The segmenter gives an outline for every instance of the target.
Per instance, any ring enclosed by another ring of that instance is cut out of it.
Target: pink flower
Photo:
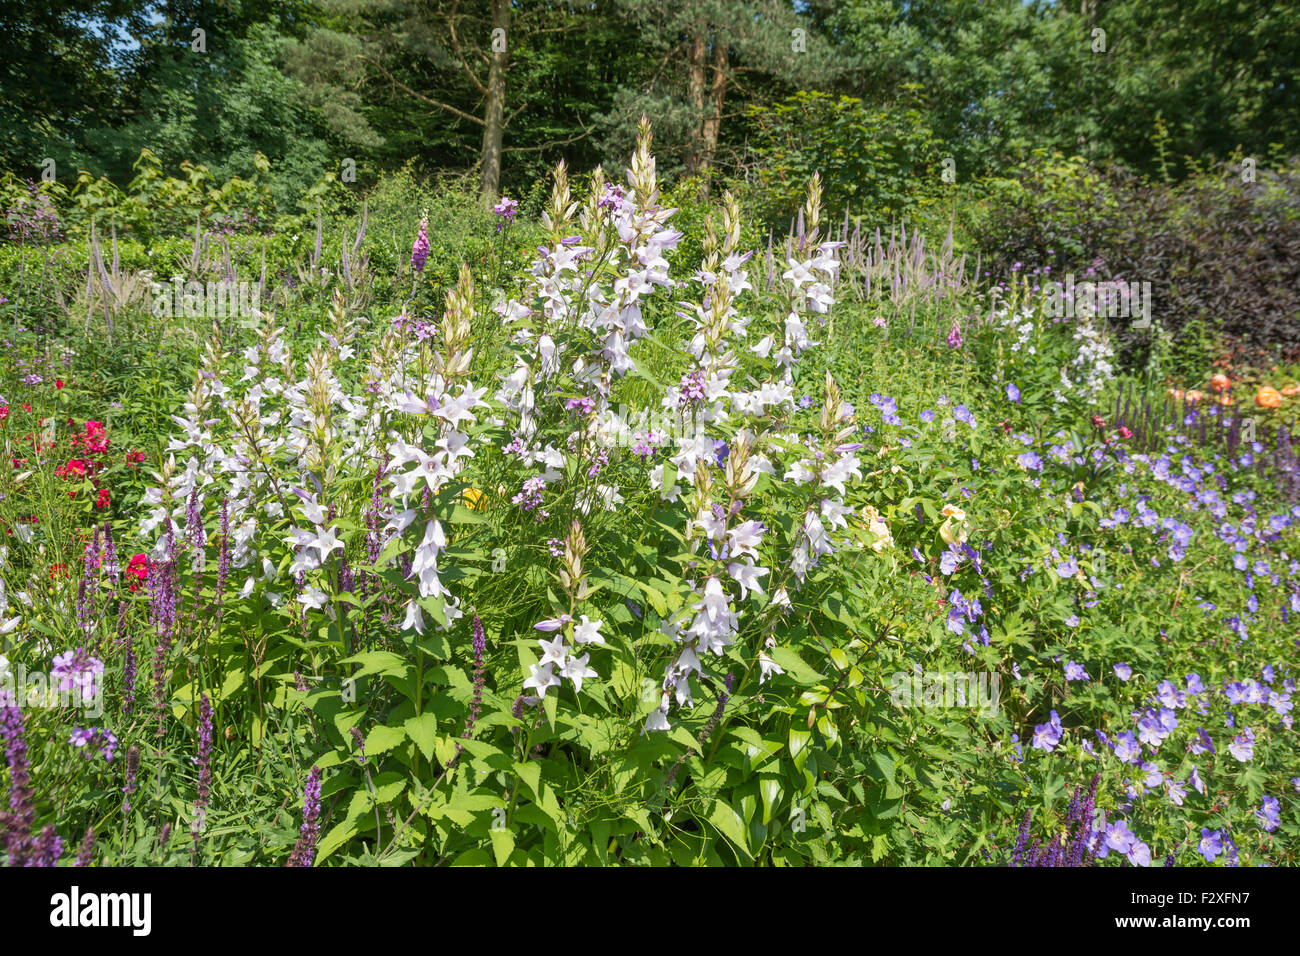
[[[427,234],[427,216],[421,219],[417,237],[413,245],[411,257],[411,264],[417,273],[422,273],[429,253],[429,246]]]

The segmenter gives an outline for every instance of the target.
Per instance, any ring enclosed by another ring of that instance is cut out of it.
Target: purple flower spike
[[[300,836],[294,847],[287,865],[291,867],[311,867],[314,861],[317,841],[319,837],[319,819],[321,808],[321,772],[317,766],[312,766],[304,790],[303,821],[300,830]]]

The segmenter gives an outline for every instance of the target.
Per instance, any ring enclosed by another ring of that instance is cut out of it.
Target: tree
[[[873,104],[891,103],[908,83],[925,89],[934,130],[947,144],[963,177],[1008,168],[1037,148],[1077,152],[1095,160],[1117,160],[1146,174],[1160,171],[1158,116],[1168,129],[1175,173],[1181,156],[1224,157],[1240,144],[1248,155],[1265,156],[1274,141],[1292,150],[1300,148],[1300,34],[1291,27],[1294,4],[1227,0],[867,0],[810,0],[806,15],[836,48],[863,65],[847,77],[850,92]]]
[[[385,86],[412,100],[481,129],[477,161],[481,200],[489,206],[496,201],[499,190],[504,132],[512,117],[506,115],[507,78],[512,12],[510,0],[411,0],[342,0],[331,5],[332,15],[291,52],[290,67],[307,84],[309,101],[324,114],[338,132],[360,145],[376,147],[384,142],[363,105],[362,92]]]
[[[0,163],[32,179],[46,155],[63,164],[71,161],[72,154],[84,144],[84,130],[118,122],[123,114],[124,100],[117,69],[130,69],[136,57],[122,47],[122,34],[143,34],[147,25],[146,13],[129,0],[55,0],[45,3],[0,3]]]
[[[706,192],[716,162],[729,104],[737,92],[744,103],[756,97],[771,98],[826,83],[851,66],[811,30],[811,23],[796,12],[793,4],[767,0],[696,0],[682,4],[665,5],[654,0],[619,0],[619,15],[655,55],[654,67],[623,86],[615,111],[603,118],[605,124],[620,139],[629,138],[636,117],[644,113],[655,118],[657,144],[678,150],[686,173],[699,178]],[[627,144],[617,143],[621,152]]]

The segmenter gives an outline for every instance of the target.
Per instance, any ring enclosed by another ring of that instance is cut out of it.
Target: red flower
[[[4,422],[7,418],[9,414],[9,407],[6,403],[6,405],[0,406],[0,422]]]
[[[107,452],[109,443],[103,423],[98,421],[86,421],[85,435],[79,435],[72,438],[72,445],[77,446],[82,446],[95,455]]]
[[[1121,426],[1118,431],[1118,433],[1121,438],[1126,440],[1132,437],[1133,433],[1126,426]]]
[[[136,581],[130,584],[130,590],[135,591],[139,585],[147,580],[151,565],[147,556],[143,553],[136,553],[129,561],[126,571],[127,575],[134,577]]]
[[[146,457],[144,451],[134,450],[126,454],[126,462],[134,467],[136,464],[144,462]]]
[[[24,411],[30,413],[32,409],[31,408],[30,404],[24,403],[22,407]]]
[[[1091,421],[1094,427],[1101,428],[1105,427],[1105,421],[1100,415],[1092,415]]]
[[[66,464],[55,469],[57,477],[84,477],[87,472],[87,462],[80,459],[72,459]]]
[[[99,489],[97,498],[94,506],[99,509],[107,508],[110,503],[110,491],[106,488]]]
[[[57,389],[61,390],[64,386],[64,382],[60,379],[56,379],[55,385]]]

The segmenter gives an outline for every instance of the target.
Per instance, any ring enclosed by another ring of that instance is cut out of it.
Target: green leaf
[[[426,759],[431,759],[434,751],[437,737],[437,717],[431,713],[426,713],[421,715],[407,719],[404,724],[405,733],[417,746]]]
[[[515,838],[513,832],[507,828],[494,828],[489,833],[497,866],[501,867],[505,866],[515,846]]]
[[[886,751],[880,750],[873,753],[871,758],[872,762],[879,771],[887,783],[893,786],[895,782],[896,760]]]
[[[540,765],[535,762],[515,762],[514,768],[518,776],[529,788],[535,799],[540,793],[540,776],[541,772]]]
[[[719,799],[714,802],[709,821],[748,858],[750,857],[747,836],[747,828],[741,816],[730,806]]]
[[[345,820],[330,830],[320,841],[317,848],[317,854],[315,860],[315,865],[319,865],[327,858],[347,842],[356,832],[355,825],[349,820]]]
[[[368,758],[384,753],[403,742],[406,738],[406,733],[404,729],[382,725],[376,725],[366,737],[365,753]]]
[[[482,849],[477,848],[464,851],[451,862],[451,866],[461,866],[484,867],[489,866],[493,859]]]
[[[808,665],[804,661],[796,652],[788,648],[778,645],[768,652],[770,657],[785,671],[786,675],[801,685],[813,685],[826,682],[826,678]]]
[[[666,600],[664,594],[657,589],[641,581],[637,581],[641,591],[644,593],[648,602],[658,615],[662,618],[668,617],[668,609]]]
[[[763,813],[762,822],[765,827],[769,824],[782,799],[783,793],[781,778],[771,775],[764,775],[759,778],[759,792],[763,807]]]
[[[448,522],[452,524],[476,524],[481,525],[490,523],[487,518],[462,504],[458,501],[454,506],[452,514]]]
[[[439,764],[445,766],[449,764],[456,754],[456,740],[449,736],[443,735],[436,738],[434,745],[435,756]]]
[[[789,732],[788,745],[791,756],[794,760],[796,767],[802,768],[807,759],[807,748],[812,736],[811,731],[799,729],[792,726]]]
[[[341,663],[354,663],[360,665],[360,669],[351,675],[355,679],[375,674],[394,675],[401,675],[405,673],[408,666],[407,661],[402,657],[394,653],[386,651],[367,651],[345,659]]]

